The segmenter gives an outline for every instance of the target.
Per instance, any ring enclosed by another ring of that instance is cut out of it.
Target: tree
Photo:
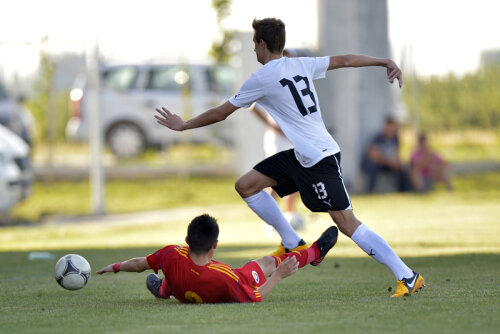
[[[232,0],[212,0],[212,7],[216,10],[217,16],[217,23],[219,30],[220,35],[218,39],[212,42],[211,48],[209,52],[209,55],[214,58],[217,64],[227,64],[230,60],[233,54],[231,50],[231,44],[235,38],[235,32],[232,30],[228,30],[224,28],[223,22],[226,17],[231,13]]]
[[[407,87],[404,91],[404,99],[408,106],[415,98],[412,94],[414,84],[418,85],[419,98],[416,102],[418,105],[419,117],[412,117],[420,119],[420,127],[426,131],[474,128],[499,129],[500,125],[500,81],[500,65],[481,68],[475,72],[459,77],[452,74],[443,77],[433,76],[427,78],[419,77],[415,81],[407,80]],[[415,113],[415,109],[409,112]]]

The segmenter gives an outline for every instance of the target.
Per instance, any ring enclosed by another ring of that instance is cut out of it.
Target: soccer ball
[[[87,260],[83,257],[79,255],[75,254],[67,254],[58,260],[55,266],[55,278],[58,284],[64,288],[68,290],[77,290],[83,288],[89,281],[91,272],[91,268]]]

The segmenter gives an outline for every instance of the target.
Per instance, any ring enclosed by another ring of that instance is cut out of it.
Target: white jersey
[[[236,107],[249,108],[254,102],[258,102],[273,118],[294,147],[296,157],[303,167],[310,167],[314,165],[325,157],[337,153],[341,150],[338,145],[328,132],[323,122],[315,88],[313,84],[314,79],[324,78],[329,65],[329,57],[310,57],[292,58],[283,57],[270,61],[261,68],[255,71],[243,84],[239,92],[228,101]]]

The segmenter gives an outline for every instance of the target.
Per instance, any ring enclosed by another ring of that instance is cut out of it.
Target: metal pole
[[[88,85],[89,123],[89,132],[91,163],[90,168],[91,204],[92,214],[105,214],[105,209],[104,190],[105,176],[102,162],[103,140],[102,130],[100,124],[100,115],[99,111],[100,103],[100,89],[98,36],[98,14],[95,8],[90,12],[90,33],[88,43],[86,50],[86,58]]]

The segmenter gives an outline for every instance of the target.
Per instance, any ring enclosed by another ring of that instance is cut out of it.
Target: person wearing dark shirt
[[[396,121],[391,117],[387,117],[383,131],[374,137],[369,146],[363,161],[363,169],[367,175],[366,192],[371,193],[374,191],[377,184],[378,175],[382,172],[389,173],[394,175],[398,191],[405,191],[407,186],[406,177],[403,166],[400,159],[399,152],[399,148],[398,127]]]

